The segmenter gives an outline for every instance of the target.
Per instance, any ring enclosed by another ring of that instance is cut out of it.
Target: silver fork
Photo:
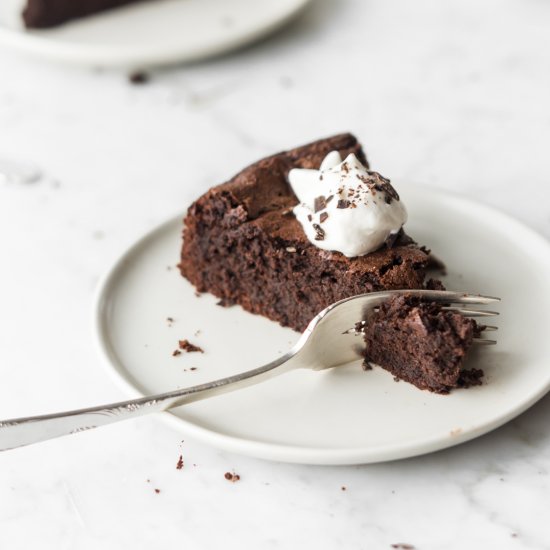
[[[403,293],[446,304],[471,305],[487,304],[500,300],[496,298],[446,291],[408,290],[378,292],[355,296],[332,304],[322,311],[311,321],[295,346],[283,356],[261,367],[211,382],[156,395],[105,405],[65,412],[0,421],[0,450],[6,450],[106,425],[156,412],[166,411],[172,408],[253,385],[298,368],[308,368],[314,370],[322,370],[347,364],[360,358],[363,346],[352,335],[357,334],[355,327],[357,322],[368,319],[384,301],[394,295]],[[498,312],[462,308],[446,305],[446,309],[452,309],[466,316],[484,317],[498,315]],[[494,340],[478,338],[476,344],[495,344]]]

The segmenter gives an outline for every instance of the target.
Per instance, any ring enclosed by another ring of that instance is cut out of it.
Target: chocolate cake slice
[[[23,10],[22,15],[24,23],[27,28],[43,28],[54,27],[70,20],[90,15],[102,11],[132,3],[136,3],[143,0],[26,0]]]
[[[405,295],[397,295],[381,305],[378,311],[360,327],[366,344],[365,355],[365,366],[374,363],[389,371],[398,379],[409,382],[419,388],[442,394],[448,393],[452,388],[480,385],[483,371],[477,369],[463,370],[463,364],[465,357],[473,342],[473,338],[479,335],[481,329],[473,319],[467,318],[456,312],[443,309],[441,304],[423,301],[419,298]]]
[[[245,310],[264,316],[301,332],[316,314],[333,302],[356,294],[389,289],[418,289],[423,287],[429,254],[402,231],[384,247],[372,253],[352,258],[314,246],[308,239],[292,211],[298,201],[287,181],[291,168],[318,168],[328,152],[337,151],[344,157],[352,153],[368,167],[364,152],[354,136],[341,134],[268,157],[248,167],[227,182],[211,189],[191,205],[185,218],[179,271],[201,292],[209,292],[220,298],[222,305],[240,304]]]

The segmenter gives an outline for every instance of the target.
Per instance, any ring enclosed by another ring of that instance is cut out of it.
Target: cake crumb
[[[201,297],[201,293],[197,291],[194,292],[195,297],[199,298]]]
[[[232,472],[226,472],[224,475],[225,479],[234,483],[240,480],[240,475],[236,474],[235,472],[231,473]]]
[[[457,387],[464,388],[470,388],[470,387],[482,385],[482,380],[485,372],[481,369],[471,368],[472,369],[462,370],[460,373],[459,378],[457,382]]]
[[[156,488],[154,490],[156,494],[159,494],[161,492],[160,489]]]
[[[131,84],[139,85],[148,83],[150,79],[150,75],[147,73],[143,71],[134,71],[128,75],[128,79]]]
[[[391,544],[391,547],[395,549],[408,550],[414,550],[415,548],[413,545],[405,543],[393,543],[395,544]]]
[[[191,343],[186,339],[182,340],[179,340],[179,349],[184,351],[188,353],[197,352],[204,353],[203,349]]]
[[[180,453],[176,466],[176,469],[179,470],[183,469],[184,465],[183,457]]]
[[[425,283],[425,288],[428,290],[442,290],[442,291],[446,290],[446,288],[442,282],[440,280],[431,278]]]
[[[167,317],[166,320],[169,326],[173,326],[172,325],[174,322],[174,318],[170,317]]]
[[[368,361],[364,360],[361,366],[363,371],[373,370],[373,368],[371,364]]]
[[[347,487],[343,485],[342,487],[341,485],[341,491],[346,491],[347,489]]]
[[[235,303],[235,302],[230,299],[226,298],[222,298],[215,304],[222,307],[230,307],[236,304]]]
[[[462,432],[462,428],[456,428],[450,431],[450,436],[452,437],[460,435]]]
[[[172,352],[172,356],[175,357],[180,355],[183,353],[178,349],[177,349]]]

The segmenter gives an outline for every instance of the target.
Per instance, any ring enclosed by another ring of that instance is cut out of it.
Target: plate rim
[[[446,449],[474,439],[495,430],[526,411],[550,391],[550,375],[547,382],[523,400],[519,406],[513,407],[505,414],[492,417],[477,426],[469,427],[456,434],[450,434],[444,441],[439,433],[429,438],[421,437],[418,442],[407,440],[405,444],[400,443],[380,445],[376,447],[326,448],[271,443],[233,436],[195,424],[168,411],[163,411],[160,416],[186,435],[210,446],[239,454],[268,460],[300,464],[323,465],[353,465],[383,462],[415,457]],[[102,365],[117,385],[132,397],[139,398],[145,396],[123,373],[109,349],[107,339],[103,337],[105,330],[103,319],[107,294],[118,272],[136,251],[176,222],[181,222],[185,214],[180,213],[144,232],[125,249],[110,266],[98,282],[93,300],[92,317],[92,328],[95,346],[101,358]],[[550,272],[550,241],[538,232],[510,215],[484,203],[478,202],[462,194],[428,186],[415,184],[415,194],[422,190],[438,196],[438,200],[453,200],[485,213],[511,228],[548,252],[547,264]]]
[[[190,51],[184,47],[164,46],[147,52],[143,49],[139,49],[137,54],[129,46],[76,45],[25,31],[25,29],[13,29],[0,22],[0,44],[22,53],[36,58],[64,64],[108,68],[141,68],[166,66],[181,63],[189,63],[218,56],[240,48],[274,32],[285,25],[300,14],[312,0],[289,0],[288,10],[280,12],[277,17],[250,28],[243,32],[205,47],[194,48]],[[140,9],[138,4],[135,8]]]

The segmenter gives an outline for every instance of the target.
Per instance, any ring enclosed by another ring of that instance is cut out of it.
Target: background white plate
[[[54,29],[28,31],[17,25],[0,8],[0,43],[37,56],[59,61],[106,67],[138,67],[195,60],[222,53],[255,40],[271,32],[295,16],[310,0],[158,0],[123,7],[74,21]]]
[[[484,385],[443,396],[423,392],[404,382],[397,383],[382,369],[362,372],[359,363],[326,372],[293,372],[263,384],[180,408],[165,416],[176,422],[184,433],[221,448],[258,457],[284,461],[323,464],[350,464],[389,460],[421,454],[458,444],[492,430],[526,409],[550,389],[550,339],[548,335],[550,304],[550,246],[544,239],[511,218],[470,200],[429,189],[399,187],[409,211],[408,232],[445,260],[450,274],[444,279],[449,288],[500,296],[498,346],[477,350],[469,364],[483,368],[486,374]],[[181,226],[179,218],[159,227],[130,249],[106,278],[98,295],[96,323],[100,348],[108,364],[132,395],[157,393],[216,379],[261,365],[288,350],[298,339],[297,333],[235,307],[228,309],[216,306],[216,299],[208,295],[196,297],[193,288],[177,271]],[[206,352],[171,357],[179,339],[186,338],[203,347]],[[170,327],[167,316],[176,319]]]

